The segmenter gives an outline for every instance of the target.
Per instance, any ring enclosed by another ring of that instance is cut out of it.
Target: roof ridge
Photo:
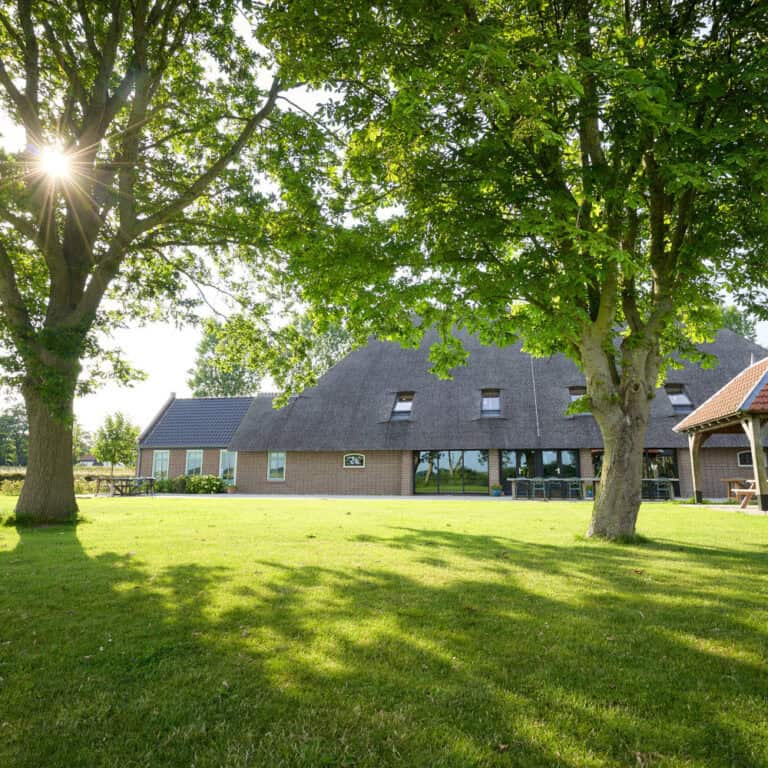
[[[747,411],[752,405],[754,401],[764,388],[768,380],[768,366],[765,371],[763,371],[762,375],[739,406],[739,410]],[[768,362],[768,357],[764,359]]]
[[[768,372],[768,355],[760,360],[756,361],[745,368],[738,374],[728,381],[695,409],[677,424],[673,427],[673,431],[678,432],[682,432],[687,421],[692,421],[694,416],[700,411],[709,403],[719,396],[723,392],[744,377],[756,366],[765,365]],[[737,410],[741,410],[744,401],[742,401]],[[752,386],[750,393],[755,389]]]

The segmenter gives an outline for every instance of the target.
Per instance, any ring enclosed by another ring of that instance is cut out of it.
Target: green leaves
[[[93,449],[94,456],[100,461],[111,464],[113,468],[116,463],[131,464],[136,460],[137,443],[139,432],[139,428],[128,421],[124,414],[117,412],[106,417],[102,426],[96,431]]]

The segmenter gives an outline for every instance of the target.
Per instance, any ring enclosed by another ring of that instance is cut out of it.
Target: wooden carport
[[[757,501],[762,511],[768,511],[768,476],[766,472],[763,431],[768,419],[768,357],[748,367],[674,427],[675,431],[686,434],[688,439],[695,503],[702,503],[700,450],[703,444],[711,435],[727,433],[746,433],[751,451]]]

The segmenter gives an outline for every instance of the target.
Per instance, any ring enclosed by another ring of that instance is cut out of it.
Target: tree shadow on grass
[[[359,545],[401,548],[403,568],[327,567],[260,560],[247,581],[230,569],[190,563],[154,571],[134,553],[90,555],[83,550],[74,528],[22,529],[16,549],[0,553],[0,696],[0,764],[19,766],[525,766],[652,765],[763,766],[768,758],[761,722],[768,689],[765,668],[764,590],[768,564],[750,555],[652,544],[651,549],[582,545],[555,547],[493,537],[412,529]],[[671,567],[721,566],[727,589],[742,596],[730,607],[710,591],[708,568],[698,575],[706,586],[676,585],[643,561],[653,554]],[[483,567],[464,574],[464,559]]]

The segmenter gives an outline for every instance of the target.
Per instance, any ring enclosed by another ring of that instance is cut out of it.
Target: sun
[[[54,179],[64,179],[70,176],[71,172],[71,161],[69,156],[58,146],[50,145],[42,148],[39,157],[38,162],[41,172]]]

